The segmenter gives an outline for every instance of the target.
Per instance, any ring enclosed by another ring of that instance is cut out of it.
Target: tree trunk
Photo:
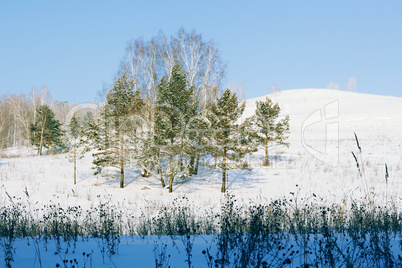
[[[222,185],[221,192],[224,193],[225,193],[226,189],[226,169],[222,169]]]
[[[169,193],[172,193],[172,186],[174,177],[173,174],[173,150],[171,150],[170,159],[170,169],[169,184]]]
[[[263,164],[263,166],[268,166],[270,165],[268,155],[268,138],[266,133],[265,146],[265,160]]]
[[[173,171],[174,170],[173,165],[174,152],[173,150],[174,138],[172,135],[170,138],[171,149],[170,150],[170,167],[169,184],[169,193],[172,193],[172,188],[174,176]],[[172,122],[172,128],[170,129],[174,130],[174,122]]]
[[[121,172],[120,170],[121,175],[120,182],[120,188],[124,188],[124,160],[123,155],[124,149],[123,145],[124,139],[124,134],[121,134],[121,141],[120,158],[120,166]]]
[[[38,152],[39,150],[39,155],[42,155],[42,151],[44,140],[44,136],[43,138],[44,134],[43,126],[41,130],[40,143],[39,147]]]
[[[196,160],[195,166],[193,174],[196,175],[198,174],[199,161],[200,157],[201,156],[197,155]]]
[[[165,180],[163,178],[162,174],[160,174],[160,180],[162,184],[162,188],[165,188],[166,186]]]
[[[76,183],[76,150],[77,152],[76,143],[76,139],[74,139],[74,186]]]
[[[159,176],[159,180],[160,180],[162,184],[162,188],[165,188],[166,187],[166,183],[164,177],[163,179],[163,175],[161,171],[161,165],[160,154],[160,150],[158,150],[157,155],[157,165],[156,170],[157,168],[157,173]]]
[[[226,189],[226,147],[224,150],[223,156],[223,160],[222,177],[222,185],[221,192],[224,193],[225,193]]]
[[[195,163],[195,156],[192,155],[190,158],[189,163],[190,174],[196,174],[195,171],[195,165],[194,167]]]

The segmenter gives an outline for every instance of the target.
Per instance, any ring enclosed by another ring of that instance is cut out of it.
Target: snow
[[[278,102],[283,114],[290,116],[290,147],[276,147],[271,150],[272,165],[268,167],[260,166],[264,156],[262,150],[248,157],[254,169],[250,172],[237,170],[228,171],[227,190],[241,200],[277,199],[283,197],[288,197],[290,192],[300,191],[299,196],[308,196],[313,193],[329,202],[339,203],[361,198],[365,195],[363,180],[360,176],[351,152],[359,156],[354,135],[356,132],[362,150],[361,157],[364,163],[364,177],[367,182],[369,190],[375,193],[375,201],[380,204],[386,203],[386,196],[401,208],[401,198],[402,156],[401,152],[402,138],[402,98],[366,94],[325,89],[298,89],[278,92],[268,95],[274,103]],[[109,201],[113,204],[137,215],[146,208],[156,210],[171,203],[174,198],[186,197],[196,206],[218,211],[223,196],[220,192],[221,172],[201,166],[199,175],[187,181],[178,179],[173,185],[173,193],[169,194],[167,189],[162,188],[158,179],[154,177],[142,178],[135,167],[129,167],[126,173],[125,189],[119,189],[119,179],[107,179],[93,175],[91,153],[77,161],[77,184],[73,186],[73,165],[65,155],[37,156],[23,148],[12,148],[0,153],[10,158],[0,158],[0,201],[3,205],[9,202],[9,195],[29,203],[34,207],[40,207],[47,204],[58,204],[62,207],[72,206],[93,207],[102,202]],[[150,267],[154,264],[153,253],[154,244],[152,239],[130,242],[130,238],[125,238],[128,244],[121,243],[121,251],[115,260],[133,261],[133,255],[126,251],[126,245],[140,243],[136,256],[152,261],[143,267]],[[32,247],[25,247],[26,240],[17,240],[17,259],[13,267],[31,267],[35,261],[35,254]],[[266,96],[246,100],[246,107],[243,118],[253,115],[257,101],[265,100]],[[77,253],[93,247],[94,253],[98,251],[94,240],[78,246]],[[385,182],[385,164],[388,165],[389,175],[387,193]],[[61,258],[50,254],[48,260],[52,265]],[[99,256],[94,258],[94,267],[111,267],[99,265]],[[29,199],[24,192],[25,188],[29,194]],[[211,159],[202,159],[205,163]]]
[[[187,267],[183,260],[186,258],[182,242],[177,238],[177,248],[173,247],[169,237],[162,237],[152,236],[143,238],[123,236],[117,254],[110,257],[101,254],[98,243],[95,239],[83,240],[78,241],[75,250],[73,246],[68,247],[66,243],[62,243],[62,249],[58,254],[54,241],[49,241],[47,250],[44,249],[42,241],[39,246],[42,267],[55,267],[59,264],[63,267],[63,260],[74,261],[75,258],[79,264],[74,267],[103,267],[139,267],[138,264],[142,267],[155,267],[155,253],[161,253],[164,244],[168,245],[165,253],[172,255],[169,259],[169,264],[172,267]],[[27,244],[27,239],[18,239],[15,244],[16,252],[15,262],[13,263],[13,267],[40,267],[39,262],[39,258],[35,260],[35,249],[31,240],[29,247]],[[201,252],[209,247],[211,236],[206,236],[202,238],[198,237],[194,244],[193,250],[200,254],[194,254],[193,263],[205,264],[206,262]]]
[[[188,267],[188,265],[185,261],[187,256],[181,237],[178,236],[174,237],[162,236],[134,237],[122,236],[117,254],[108,257],[105,253],[103,256],[99,249],[99,241],[93,238],[78,241],[75,248],[62,242],[62,248],[60,252],[56,251],[55,241],[49,241],[46,251],[42,244],[39,245],[40,253],[36,254],[32,239],[29,246],[26,239],[18,239],[15,244],[16,252],[15,260],[12,267],[56,267],[57,263],[61,267],[84,267],[88,268],[105,267],[155,267],[155,259],[162,261],[161,254],[167,254],[160,267],[168,267],[168,265],[175,268]],[[208,267],[206,257],[202,252],[208,249],[211,255],[215,258],[216,248],[212,247],[213,241],[213,236],[209,235],[203,236],[195,236],[193,245],[191,260],[193,267]],[[270,267],[301,267],[304,262],[303,257],[298,253],[292,260],[292,264],[287,266],[277,265],[282,263],[289,255],[289,249],[302,252],[302,248],[298,247],[294,240],[283,241],[284,248],[278,251],[278,255],[270,254],[264,260],[275,263]],[[391,247],[398,248],[397,240],[392,240]],[[68,261],[65,266],[63,264],[63,260]],[[347,246],[339,243],[342,248]],[[233,252],[240,253],[236,248]],[[69,263],[71,261],[74,266]],[[1,259],[0,264],[3,264]]]

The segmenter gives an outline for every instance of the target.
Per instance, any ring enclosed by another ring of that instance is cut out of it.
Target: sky
[[[256,1],[120,1],[41,1],[18,1],[6,0],[0,2],[0,95],[28,93],[34,86],[39,89],[46,84],[54,100],[82,103],[95,100],[97,91],[102,90],[105,85],[112,85],[125,51],[128,41],[141,37],[147,40],[156,35],[161,30],[168,36],[175,34],[180,27],[190,31],[194,29],[206,40],[214,40],[221,53],[222,60],[228,64],[223,87],[233,83],[244,83],[246,99],[266,95],[274,83],[282,90],[305,88],[326,88],[330,81],[339,84],[341,90],[345,90],[348,79],[353,76],[357,79],[357,92],[402,97],[402,1],[339,0],[335,1],[312,0]]]

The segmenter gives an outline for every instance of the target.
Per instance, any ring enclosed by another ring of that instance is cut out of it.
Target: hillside
[[[300,196],[310,196],[312,193],[329,201],[342,202],[352,197],[357,198],[363,197],[368,190],[374,193],[377,202],[385,202],[385,162],[389,169],[388,198],[395,198],[395,202],[400,203],[402,168],[401,142],[402,138],[402,98],[389,97],[323,89],[295,89],[268,95],[274,102],[278,102],[284,114],[288,114],[290,118],[290,148],[278,147],[271,151],[273,163],[270,167],[261,167],[263,153],[255,153],[249,159],[253,167],[251,172],[231,170],[228,176],[228,191],[245,200],[249,198],[276,199],[298,191]],[[73,166],[64,155],[48,156],[27,156],[16,158],[4,158],[0,160],[0,200],[7,200],[9,195],[26,199],[25,188],[29,194],[30,202],[39,204],[58,203],[65,205],[93,206],[107,200],[131,210],[151,206],[155,207],[164,206],[176,197],[186,196],[197,205],[217,208],[222,196],[220,192],[220,175],[218,171],[203,167],[199,175],[189,180],[176,180],[173,194],[162,188],[156,178],[142,178],[134,166],[127,171],[126,187],[120,190],[117,180],[93,176],[91,166],[91,155],[78,161],[78,184],[73,186]],[[361,148],[364,171],[365,188],[351,152],[358,152],[353,132],[357,134]],[[247,100],[244,117],[250,116],[254,113],[256,101],[266,99],[262,97]]]

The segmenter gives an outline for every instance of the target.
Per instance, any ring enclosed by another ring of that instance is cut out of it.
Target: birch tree
[[[71,137],[73,140],[73,154],[74,174],[74,184],[76,184],[77,171],[77,152],[80,140],[79,140],[82,135],[83,131],[82,126],[79,120],[76,116],[73,116],[69,124],[69,133]]]
[[[36,120],[36,114],[38,109],[41,104],[41,99],[46,102],[48,99],[49,92],[43,87],[40,93],[34,86],[28,97],[22,93],[18,95],[12,94],[1,96],[1,109],[0,116],[4,117],[7,113],[7,118],[3,118],[0,123],[1,127],[0,134],[0,143],[2,147],[17,146],[29,145],[31,124],[35,124]]]
[[[12,122],[12,137],[14,146],[19,146],[24,145],[25,141],[29,140],[29,134],[30,126],[32,118],[32,114],[30,110],[24,94],[22,93],[19,95],[10,95],[8,99],[9,105],[12,112],[10,115]]]
[[[348,81],[347,86],[346,84],[347,88],[347,92],[348,91],[354,92],[357,91],[356,83],[357,85],[356,78],[353,76],[349,78]]]
[[[4,95],[0,100],[0,148],[4,148],[8,147],[9,138],[8,137],[7,133],[10,126],[10,113],[6,98]]]
[[[340,85],[334,82],[330,82],[326,87],[328,89],[339,90],[340,86]]]
[[[163,74],[161,71],[161,59],[160,54],[161,52],[156,40],[154,38],[149,41],[145,41],[143,37],[129,42],[128,46],[126,49],[126,56],[122,65],[122,70],[128,72],[130,78],[136,82],[134,86],[136,91],[140,88],[143,95],[143,98],[151,103],[155,103],[156,97],[157,86]]]
[[[171,44],[176,55],[177,61],[183,68],[187,74],[187,81],[189,85],[194,85],[195,95],[200,102],[201,109],[205,109],[209,103],[214,101],[218,96],[220,83],[225,74],[226,65],[221,60],[219,51],[213,40],[205,41],[203,40],[201,35],[194,30],[187,32],[182,28],[177,33],[177,35],[173,36]]]
[[[177,64],[181,65],[184,72],[187,73],[186,79],[189,86],[194,86],[194,93],[196,97],[200,102],[201,109],[205,108],[209,102],[213,102],[218,95],[221,82],[225,75],[226,65],[221,59],[219,50],[213,40],[205,41],[200,34],[197,34],[195,30],[188,32],[182,28],[174,35],[168,38],[162,31],[156,36],[147,41],[142,38],[130,41],[126,50],[126,55],[123,60],[121,67],[122,71],[128,71],[130,78],[136,81],[138,87],[141,87],[144,99],[153,103],[156,101],[156,96],[157,86],[163,77],[169,78],[172,73],[173,67]]]

